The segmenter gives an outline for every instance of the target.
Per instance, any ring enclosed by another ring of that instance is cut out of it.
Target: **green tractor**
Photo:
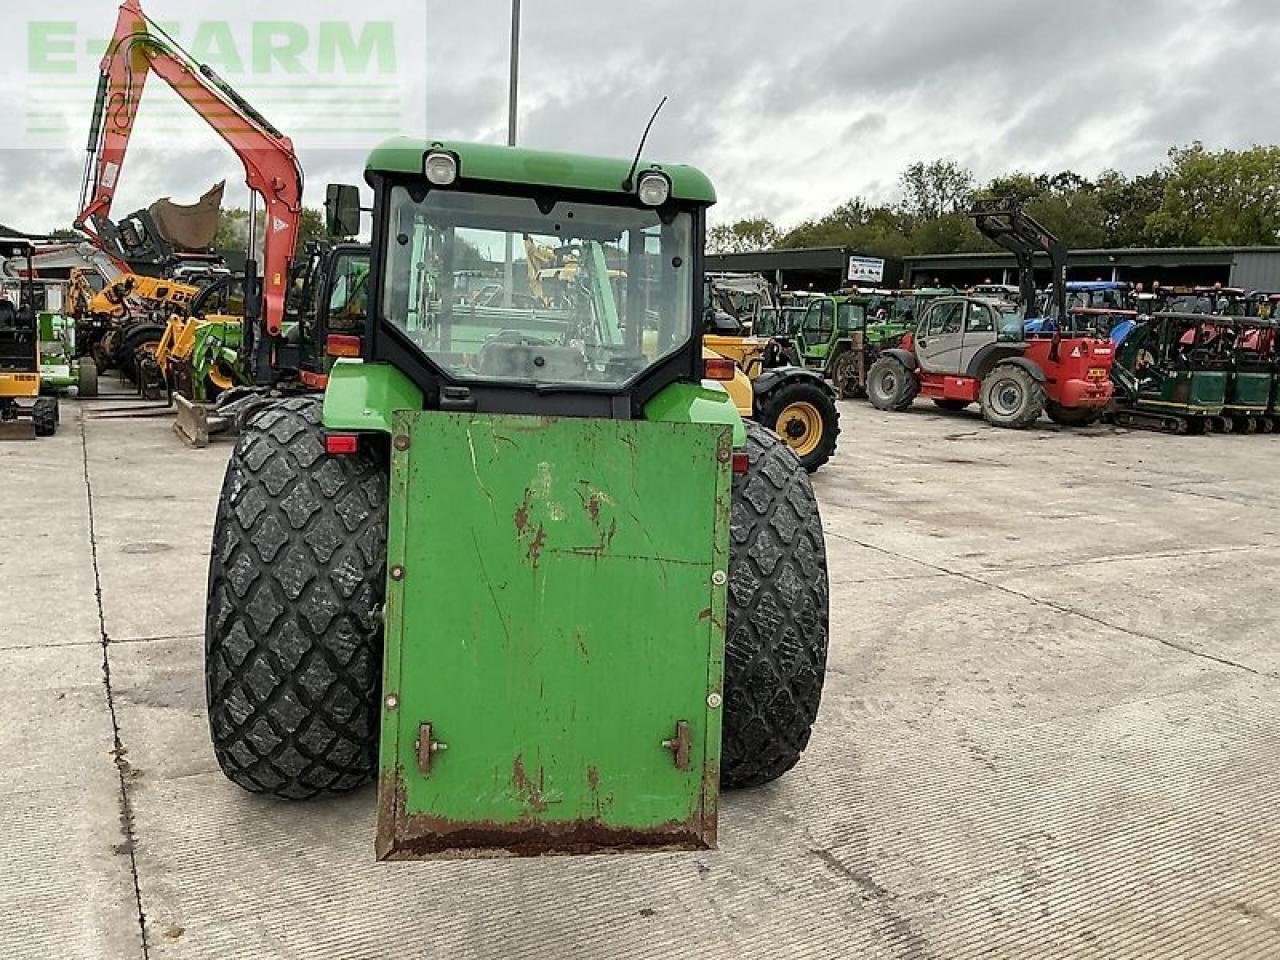
[[[828,639],[828,583],[822,526],[809,478],[779,436],[741,418],[724,387],[703,377],[702,252],[712,185],[697,169],[475,144],[397,139],[371,153],[365,175],[374,195],[368,308],[356,356],[335,362],[323,394],[260,405],[246,418],[227,470],[212,540],[205,669],[211,738],[222,771],[246,790],[292,800],[350,790],[377,778],[379,859],[709,848],[715,845],[719,789],[769,783],[795,765],[808,741],[821,696]],[[554,305],[476,302],[452,295],[460,270],[519,277],[525,237],[540,245],[580,245],[580,271],[569,293]],[[330,194],[331,232],[351,236],[359,224],[359,191],[343,186]]]
[[[790,340],[790,351],[800,364],[821,374],[834,385],[838,395],[844,399],[866,397],[866,373],[884,349],[895,346],[914,327],[902,321],[902,315],[894,318],[884,298],[863,294],[837,295],[809,297],[806,310]]]

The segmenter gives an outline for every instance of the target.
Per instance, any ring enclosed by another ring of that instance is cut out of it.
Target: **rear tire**
[[[842,399],[859,399],[866,397],[866,389],[865,384],[861,382],[858,374],[859,358],[855,351],[849,350],[839,356],[832,367],[832,381],[835,386],[838,396]]]
[[[385,586],[388,470],[370,455],[332,456],[326,455],[320,422],[321,403],[313,398],[294,398],[260,408],[245,426],[228,466],[215,522],[207,602],[205,676],[211,738],[218,763],[227,777],[247,790],[293,800],[350,790],[368,782],[376,772],[382,649],[380,612]]]
[[[952,412],[959,412],[965,410],[971,405],[971,401],[966,401],[958,399],[946,398],[934,398],[932,402],[939,408],[945,411]]]
[[[1037,421],[1044,410],[1046,398],[1044,387],[1028,370],[1019,365],[1004,363],[996,366],[982,382],[980,399],[983,416],[993,426],[1012,429],[1023,429]]]
[[[820,702],[828,647],[828,581],[824,540],[818,506],[808,478],[779,438],[755,423],[747,422],[748,472],[734,477],[726,638],[721,783],[726,788],[750,787],[770,782],[794,766],[807,745]]]
[[[60,418],[58,401],[56,397],[38,397],[34,402],[31,413],[35,435],[39,437],[50,437],[55,435]]]
[[[878,359],[868,372],[866,388],[868,397],[873,406],[880,410],[901,412],[907,410],[913,403],[920,390],[919,380],[913,372],[907,369],[902,362],[891,356]]]
[[[759,398],[757,420],[779,435],[796,456],[805,470],[812,473],[828,462],[835,453],[839,431],[839,412],[826,386],[814,378],[795,381],[784,385]]]
[[[1103,415],[1103,408],[1071,408],[1065,407],[1049,399],[1045,405],[1045,411],[1051,421],[1062,426],[1077,428],[1089,426],[1099,421]]]
[[[77,376],[77,399],[92,399],[99,397],[98,368],[92,359],[85,357],[79,361]]]

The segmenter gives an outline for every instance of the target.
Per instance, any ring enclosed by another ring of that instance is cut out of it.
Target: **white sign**
[[[884,259],[856,256],[850,256],[846,279],[851,282],[882,283],[884,278],[885,263]]]

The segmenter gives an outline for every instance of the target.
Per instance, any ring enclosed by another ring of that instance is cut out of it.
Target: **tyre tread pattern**
[[[776,435],[757,424],[747,422],[748,472],[734,478],[726,648],[721,785],[727,788],[755,786],[772,781],[794,766],[808,743],[821,698],[827,656],[829,607],[827,563],[818,506],[808,477],[790,449]]]
[[[385,575],[388,478],[385,466],[366,456],[328,456],[324,450],[320,401],[303,396],[259,408],[246,424],[227,470],[215,524],[208,591],[205,674],[211,736],[218,764],[231,780],[250,791],[294,800],[353,789],[370,780],[376,771],[382,645],[380,615]]]

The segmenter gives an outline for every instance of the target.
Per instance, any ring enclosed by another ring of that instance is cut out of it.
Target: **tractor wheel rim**
[[[891,371],[886,371],[881,375],[880,382],[880,387],[883,396],[892,396],[896,391],[896,375]]]
[[[822,433],[822,416],[814,404],[802,401],[789,404],[779,415],[775,430],[797,455],[803,457],[813,452],[820,444]]]
[[[1022,391],[1019,385],[1012,381],[1002,381],[992,393],[992,402],[998,413],[1005,415],[1010,415],[1016,412],[1021,405],[1022,399]]]

